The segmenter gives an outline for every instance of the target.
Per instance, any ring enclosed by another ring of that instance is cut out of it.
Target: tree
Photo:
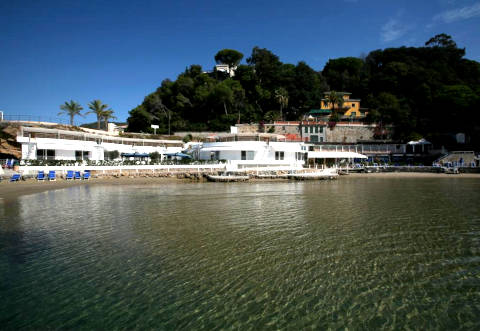
[[[114,111],[111,109],[109,109],[104,111],[102,117],[104,121],[105,129],[107,132],[108,130],[108,121],[111,119],[115,119],[117,118],[113,115]]]
[[[331,89],[339,91],[347,91],[356,95],[362,93],[364,89],[362,85],[366,83],[366,76],[364,72],[364,60],[354,57],[341,57],[343,58],[330,59],[325,66],[322,72],[323,76],[327,79]]]
[[[453,41],[451,36],[444,33],[442,33],[433,37],[426,42],[425,41],[425,46],[437,47],[456,48],[457,46],[455,42]]]
[[[334,122],[339,120],[339,115],[337,109],[339,109],[343,108],[343,104],[344,98],[343,100],[343,95],[335,91],[330,91],[330,92],[326,94],[325,102],[327,105],[331,104],[332,113],[331,114],[331,118]]]
[[[253,48],[251,56],[247,59],[247,63],[254,68],[256,77],[258,81],[263,87],[267,89],[271,89],[278,85],[280,70],[282,63],[277,55],[266,49],[262,49],[257,46]]]
[[[288,105],[289,99],[288,92],[282,87],[275,90],[275,98],[277,101],[280,107],[280,119],[283,120],[283,109],[287,107]]]
[[[154,111],[159,111],[168,118],[168,135],[170,135],[171,134],[170,129],[171,116],[171,112],[169,108],[165,106],[158,94],[154,93],[156,94],[149,95],[151,96],[151,106]],[[183,95],[179,94],[181,95],[177,95],[177,104],[181,104],[183,102],[187,103],[186,102],[182,97],[186,99]]]
[[[231,69],[235,68],[239,64],[243,57],[242,53],[235,50],[229,49],[223,49],[218,52],[215,56],[215,60],[217,64],[226,64],[230,67],[228,68]]]
[[[80,104],[75,101],[71,100],[70,102],[66,102],[62,105],[60,105],[60,110],[61,108],[62,112],[59,112],[58,115],[67,114],[70,118],[70,125],[74,125],[73,121],[74,117],[75,116],[80,115],[78,116],[82,116],[81,111],[83,108]]]
[[[86,114],[94,113],[97,117],[97,129],[100,130],[101,119],[102,119],[104,113],[108,107],[108,105],[101,102],[101,100],[97,99],[89,103],[88,106],[91,111],[87,112]]]

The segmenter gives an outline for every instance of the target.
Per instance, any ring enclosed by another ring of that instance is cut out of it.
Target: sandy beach
[[[193,181],[188,179],[180,179],[169,177],[122,177],[118,178],[112,177],[107,177],[103,178],[93,178],[87,181],[69,181],[62,179],[58,179],[52,182],[48,181],[37,181],[33,179],[29,179],[24,181],[14,182],[10,182],[6,179],[0,182],[0,199],[7,201],[10,199],[14,199],[19,196],[37,193],[50,190],[61,189],[81,185],[90,185],[88,186],[98,185],[160,185],[168,183],[188,183]],[[454,175],[448,174],[424,173],[407,173],[395,172],[393,173],[352,173],[346,176],[340,176],[338,180],[345,178],[413,178],[475,178],[480,179],[480,174],[458,174]],[[258,179],[254,180],[249,181],[254,182],[271,181],[269,180]]]
[[[4,179],[0,184],[0,199],[7,201],[22,195],[27,195],[51,190],[62,189],[75,186],[84,185],[92,186],[97,185],[145,185],[158,184],[158,185],[175,182],[177,183],[188,182],[188,180],[182,180],[174,178],[161,178],[153,177],[149,178],[145,177],[136,177],[132,178],[128,177],[122,177],[118,178],[112,177],[107,177],[103,178],[92,178],[89,180],[70,180],[58,179],[55,181],[39,181],[32,179],[24,180],[26,181],[10,182]]]

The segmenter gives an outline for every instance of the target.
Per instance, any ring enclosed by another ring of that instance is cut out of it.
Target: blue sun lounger
[[[67,180],[73,180],[74,176],[74,171],[70,170],[68,170],[65,178]]]
[[[76,171],[74,177],[75,181],[76,180],[78,179],[79,180],[82,178],[81,175],[80,171]]]
[[[83,179],[85,180],[89,180],[90,176],[90,171],[85,171],[83,175]]]
[[[19,174],[13,174],[10,179],[10,182],[19,181],[21,177],[21,175]]]
[[[38,181],[44,181],[45,179],[45,175],[44,171],[38,171],[37,178]]]
[[[51,181],[55,181],[56,179],[56,175],[55,171],[51,170],[50,170],[48,174],[48,180]]]

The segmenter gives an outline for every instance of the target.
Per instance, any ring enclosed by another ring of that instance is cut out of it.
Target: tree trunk
[[[97,129],[100,130],[100,117],[97,117]]]
[[[73,126],[74,125],[73,122],[74,116],[72,115],[70,115],[70,125]]]
[[[226,108],[226,104],[227,103],[223,102],[225,113],[227,115],[228,115],[227,106]]]

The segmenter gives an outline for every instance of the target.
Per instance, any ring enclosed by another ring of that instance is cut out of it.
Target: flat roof
[[[309,111],[309,114],[329,114],[333,111],[330,109],[313,109]]]
[[[182,140],[161,140],[149,139],[133,138],[129,138],[117,136],[103,135],[91,133],[88,133],[84,131],[74,131],[55,129],[51,129],[36,127],[25,127],[21,126],[22,134],[24,133],[22,132],[45,133],[66,135],[89,138],[107,140],[121,141],[138,142],[146,142],[168,144],[183,144]]]

